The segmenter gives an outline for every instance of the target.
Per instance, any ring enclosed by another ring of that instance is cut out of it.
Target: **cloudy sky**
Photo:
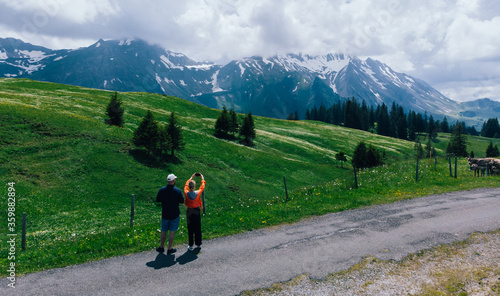
[[[306,53],[311,55],[341,52],[364,58],[370,57],[382,61],[397,71],[406,73],[426,81],[451,99],[462,101],[488,97],[500,101],[500,2],[492,0],[237,0],[121,0],[0,0],[0,37],[14,37],[30,43],[56,49],[89,46],[101,38],[106,39],[140,38],[152,43],[160,44],[167,49],[183,53],[198,61],[210,60],[219,63],[253,55],[270,56],[276,53]]]

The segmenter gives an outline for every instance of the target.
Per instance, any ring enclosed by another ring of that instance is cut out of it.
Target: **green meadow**
[[[166,174],[173,173],[178,176],[177,186],[181,188],[194,171],[203,173],[207,181],[206,194],[206,213],[202,220],[204,239],[220,237],[264,227],[294,222],[306,217],[438,193],[484,187],[499,187],[499,177],[472,178],[466,159],[458,159],[458,178],[451,178],[444,151],[449,140],[450,134],[440,134],[434,144],[439,155],[436,170],[433,160],[420,160],[419,183],[415,182],[416,163],[413,148],[415,143],[317,122],[280,120],[253,116],[257,135],[254,147],[245,147],[237,142],[218,139],[213,136],[215,120],[221,112],[174,97],[145,93],[119,93],[125,109],[123,128],[105,125],[105,109],[111,97],[112,92],[20,79],[0,79],[0,177],[1,183],[0,240],[6,242],[11,231],[8,227],[8,184],[14,182],[15,195],[16,271],[18,275],[153,249],[159,246],[161,207],[154,201],[159,188],[166,185]],[[166,123],[171,112],[175,112],[182,127],[186,147],[174,160],[168,161],[148,156],[131,144],[132,135],[147,110],[151,110],[158,121]],[[343,150],[349,157],[360,140],[385,151],[384,166],[363,170],[358,173],[359,188],[354,189],[354,175],[349,161],[341,166],[333,156]],[[468,137],[468,151],[472,149],[477,157],[483,156],[491,139]],[[185,224],[185,211],[181,211],[181,229],[177,232],[175,244],[187,243],[187,228]],[[21,252],[21,213],[27,214],[26,250]],[[7,247],[0,250],[0,264],[7,267],[10,262]],[[134,228],[130,227],[131,194],[135,196]],[[283,176],[288,186],[288,201],[285,195]],[[493,143],[500,144],[499,138]],[[0,274],[7,276],[3,269]]]

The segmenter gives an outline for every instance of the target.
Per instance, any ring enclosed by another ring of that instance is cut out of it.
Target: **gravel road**
[[[0,280],[0,295],[226,295],[234,295],[246,290],[268,287],[274,283],[288,280],[306,272],[313,278],[322,278],[330,273],[344,270],[359,262],[368,254],[384,260],[393,259],[399,260],[409,254],[441,244],[464,240],[473,232],[484,232],[500,229],[500,188],[492,189],[483,189],[429,196],[421,198],[327,215],[304,220],[298,223],[253,231],[238,235],[205,241],[201,253],[195,254],[186,250],[185,246],[179,246],[176,254],[168,256],[151,251],[108,259],[97,262],[45,271],[18,278],[16,288],[8,288],[6,278]]]

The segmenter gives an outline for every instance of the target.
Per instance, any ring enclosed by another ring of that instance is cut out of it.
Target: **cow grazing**
[[[477,159],[473,158],[469,158],[470,171],[474,171],[474,176],[479,176],[479,173],[481,173],[481,176],[484,176],[484,173],[487,169],[489,174],[499,174],[500,172],[500,161],[499,159],[491,158],[481,158]]]
[[[500,172],[500,159],[496,159],[492,158],[488,163],[488,167],[490,171],[490,174],[494,175],[498,175]]]
[[[486,166],[480,166],[477,164],[474,164],[470,165],[470,170],[474,172],[474,177],[479,177],[479,173],[481,173],[481,176],[484,176],[486,171]]]

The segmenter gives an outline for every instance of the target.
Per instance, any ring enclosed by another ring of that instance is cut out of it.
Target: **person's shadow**
[[[198,258],[197,254],[200,252],[195,249],[194,251],[186,251],[184,254],[177,258],[176,262],[177,262],[181,265],[183,265],[191,262],[197,259]]]
[[[155,261],[151,261],[146,263],[147,266],[155,269],[159,269],[167,267],[171,267],[177,263],[178,262],[174,261],[175,256],[173,255],[166,255],[163,253],[159,253],[156,258]]]
[[[147,262],[146,265],[147,266],[155,269],[159,269],[163,268],[170,267],[178,263],[182,265],[189,263],[197,259],[198,258],[197,254],[199,254],[199,250],[195,249],[194,251],[186,251],[183,255],[179,256],[175,261],[175,255],[166,255],[163,253],[159,253],[154,261]]]

